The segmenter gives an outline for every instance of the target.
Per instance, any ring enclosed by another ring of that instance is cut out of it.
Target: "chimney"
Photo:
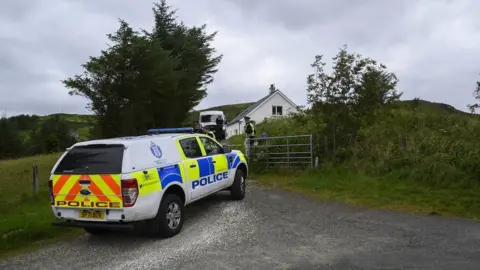
[[[269,94],[271,94],[276,91],[276,89],[274,85],[275,84],[271,84],[269,88]]]

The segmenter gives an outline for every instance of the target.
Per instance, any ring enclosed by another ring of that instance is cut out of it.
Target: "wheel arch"
[[[167,194],[174,194],[178,196],[179,196],[185,206],[186,200],[186,195],[185,191],[181,185],[177,183],[172,183],[166,188],[163,194],[162,200],[160,201],[160,205]]]
[[[248,177],[248,168],[246,164],[242,162],[243,163],[241,163],[237,166],[237,170],[239,170],[243,171],[244,177],[246,180]]]

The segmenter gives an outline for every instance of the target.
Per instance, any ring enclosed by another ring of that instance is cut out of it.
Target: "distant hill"
[[[56,116],[58,116],[67,121],[72,131],[76,131],[80,136],[79,140],[85,140],[89,139],[89,135],[92,124],[95,119],[94,115],[75,114],[59,113],[44,116],[30,115],[21,115],[10,117],[9,120],[16,122],[19,129],[20,129],[23,136],[27,136],[29,132],[37,127],[40,123]],[[234,104],[218,106],[190,112],[186,120],[184,121],[183,126],[191,126],[193,121],[199,119],[199,112],[211,110],[219,110],[224,112],[228,120],[232,119],[253,103],[242,103],[240,104]]]
[[[11,117],[11,119],[16,119],[19,123],[20,130],[27,131],[33,129],[41,122],[56,115],[58,115],[68,122],[72,130],[78,132],[80,136],[80,140],[85,140],[89,138],[89,130],[92,125],[91,123],[95,120],[95,115],[90,115],[58,113],[44,116],[33,116],[23,115]],[[479,115],[475,114],[473,115],[469,113],[455,109],[453,106],[447,104],[427,101],[419,99],[414,100],[408,100],[400,101],[392,105],[412,109],[419,108],[430,113],[447,113],[460,114],[473,117],[480,117]],[[254,103],[250,103],[246,103],[223,105],[190,112],[186,120],[184,121],[183,126],[191,126],[192,122],[198,120],[200,111],[217,110],[223,111],[226,115],[227,121],[232,119],[248,107]]]
[[[203,111],[215,110],[222,111],[225,113],[227,120],[233,119],[237,115],[254,103],[253,102],[249,103],[245,103],[224,105],[223,105],[190,112],[187,118],[184,122],[184,124],[189,126],[194,121],[199,119],[199,113]],[[40,116],[38,121],[43,121],[56,115],[60,116],[69,122],[74,126],[83,127],[90,124],[89,123],[95,119],[94,115],[67,114],[64,113],[56,113],[58,114],[53,114],[45,116]]]
[[[419,99],[415,99],[411,100],[404,100],[400,101],[395,105],[399,106],[410,107],[410,108],[421,107],[425,109],[429,109],[438,111],[439,112],[456,113],[468,115],[472,115],[473,114],[463,111],[459,110],[452,106],[444,103],[433,102]]]

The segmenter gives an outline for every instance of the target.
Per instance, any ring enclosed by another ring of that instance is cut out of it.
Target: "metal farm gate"
[[[250,166],[251,165],[267,169],[274,168],[281,168],[300,169],[313,167],[313,158],[312,135],[297,135],[295,136],[263,137],[255,138],[251,140],[247,138],[243,147]]]

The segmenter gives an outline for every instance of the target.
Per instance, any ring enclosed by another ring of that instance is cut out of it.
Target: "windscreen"
[[[222,118],[222,115],[202,115],[200,120],[202,123],[211,122],[216,122],[217,118]]]
[[[78,146],[73,148],[66,154],[57,167],[54,173],[57,174],[119,174],[122,170],[122,164],[124,149],[124,145],[117,144],[111,145],[102,144],[98,145]]]

